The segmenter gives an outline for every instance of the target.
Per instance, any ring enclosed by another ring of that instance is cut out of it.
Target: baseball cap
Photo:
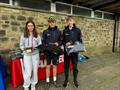
[[[56,17],[55,16],[51,16],[48,18],[48,22],[51,22],[56,21]]]

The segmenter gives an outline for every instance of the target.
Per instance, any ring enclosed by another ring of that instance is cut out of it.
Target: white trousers
[[[36,55],[24,55],[23,60],[23,67],[24,71],[23,72],[24,82],[23,87],[26,88],[27,88],[31,85],[29,84],[36,85],[38,81],[38,72],[39,58],[39,54],[34,54]]]

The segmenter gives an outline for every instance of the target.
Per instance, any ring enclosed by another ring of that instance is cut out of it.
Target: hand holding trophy
[[[32,47],[27,47],[26,49],[25,47],[25,52],[27,53],[31,53],[36,49]]]

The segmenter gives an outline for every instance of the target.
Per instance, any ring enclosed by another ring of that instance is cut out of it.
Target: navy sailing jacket
[[[66,29],[63,30],[63,45],[64,45],[69,42],[72,44],[73,44],[77,41],[81,42],[82,43],[83,43],[82,39],[82,35],[80,29],[78,28],[74,25],[74,26],[70,31],[68,26],[64,28]]]
[[[62,39],[61,31],[57,28],[57,26],[54,28],[52,28],[48,27],[48,29],[43,31],[42,40],[43,38],[43,44],[46,45],[50,45],[52,43],[56,43],[56,42],[60,45],[61,45]]]

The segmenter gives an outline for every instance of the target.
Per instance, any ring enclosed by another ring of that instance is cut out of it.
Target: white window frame
[[[9,0],[9,4],[12,5],[13,5],[13,0]]]
[[[56,3],[70,6],[71,8],[70,9],[70,13],[66,13],[64,14],[69,14],[73,15],[73,7],[76,7],[88,10],[92,11],[91,12],[91,16],[87,16],[87,17],[96,18],[101,19],[105,19],[104,16],[105,13],[114,15],[114,13],[107,12],[99,10],[95,10],[102,13],[102,17],[101,18],[95,17],[95,11],[93,9],[84,7],[83,6],[79,6],[70,4],[57,1],[54,3],[50,0],[46,0],[49,1],[50,1],[50,11],[53,12],[57,12],[56,9]],[[7,4],[8,3],[4,3],[0,2],[1,5],[10,5],[14,5],[14,4],[13,0],[9,0],[9,3]],[[85,15],[78,15],[80,16],[84,16]],[[19,6],[19,3],[18,4]],[[62,13],[62,12],[61,11],[61,13]],[[86,16],[85,16],[85,17],[86,17]]]
[[[65,5],[70,6],[70,13],[65,13],[67,14],[71,14],[72,16],[73,12],[72,9],[73,11],[72,4],[65,3],[57,1],[56,0],[55,4],[61,4]],[[56,7],[55,6],[55,8],[56,8]],[[57,11],[56,10],[56,12],[57,12]],[[63,13],[64,13],[64,12],[63,11]]]
[[[94,13],[94,18],[104,19],[104,12],[99,10],[95,10]],[[97,17],[95,17],[95,12],[99,12],[103,15],[102,16],[101,18]]]
[[[11,2],[12,1],[14,0],[9,0],[9,3],[6,3],[0,2],[1,5],[12,5]]]

